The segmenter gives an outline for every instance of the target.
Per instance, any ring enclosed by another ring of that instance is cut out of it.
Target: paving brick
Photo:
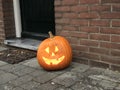
[[[9,84],[11,84],[15,86],[19,86],[28,82],[32,80],[33,78],[33,77],[29,75],[25,75],[23,76],[11,81],[9,81]]]
[[[13,88],[15,87],[13,85],[5,84],[4,85],[0,85],[0,90],[15,90]]]
[[[30,67],[26,67],[18,71],[17,71],[13,73],[19,76],[22,76],[27,74],[30,73],[34,72],[35,70],[35,69]]]
[[[33,89],[37,87],[40,86],[40,83],[38,83],[34,81],[30,81],[30,82],[25,83],[22,85],[19,86],[23,88],[26,90],[35,90]],[[39,90],[41,90],[40,88]]]
[[[120,84],[118,84],[116,88],[115,86],[115,90],[120,90]]]
[[[29,74],[30,75],[34,77],[38,77],[43,76],[44,77],[50,75],[56,75],[54,76],[61,74],[65,72],[65,71],[60,70],[62,71],[47,71],[43,69],[39,70],[37,68],[34,72]]]
[[[11,90],[23,90],[25,89],[18,87],[16,87]]]
[[[1,61],[0,62],[0,66],[6,65],[8,63]]]
[[[0,86],[0,90],[25,90],[22,88],[13,86],[12,84],[5,84]]]
[[[58,75],[53,73],[47,72],[45,73],[40,75],[34,78],[35,81],[40,83],[44,83],[49,81],[56,77]]]
[[[10,72],[13,67],[13,65],[9,64],[7,65],[2,66],[1,65],[0,70],[4,70],[5,71]]]
[[[21,63],[24,65],[35,68],[40,69],[42,69],[38,63],[37,59],[35,58],[31,58],[33,59],[27,60],[28,61]]]
[[[56,90],[72,90],[74,89],[63,87],[65,86],[61,86],[55,89]]]
[[[77,81],[77,77],[75,73],[71,72],[67,72],[59,76],[52,80],[53,82],[66,86],[64,87],[68,87],[72,85]]]
[[[14,90],[15,86],[14,86],[10,84],[4,84],[1,86],[5,89],[2,90]],[[0,88],[0,90],[1,90],[1,89]]]
[[[0,68],[0,69],[5,71],[14,73],[15,72],[25,68],[25,66],[17,64],[13,65],[11,64],[7,64],[9,65],[5,65],[1,67]]]
[[[35,88],[33,89],[36,90],[55,90],[55,88],[59,87],[57,86],[59,85],[48,83],[44,84],[42,84],[42,85]],[[56,90],[59,90],[57,88]]]
[[[16,79],[18,77],[16,75],[9,73],[5,73],[1,75],[0,76],[0,84],[3,84],[8,82],[8,81]]]
[[[85,76],[95,75],[99,75],[103,74],[104,70],[105,72],[105,69],[93,67],[94,68],[90,68],[84,73],[82,74]]]
[[[71,87],[73,90],[103,90],[103,89],[97,86],[93,86],[88,84],[84,84],[80,82],[77,83]]]
[[[109,90],[113,90],[117,85],[117,83],[114,83],[110,81],[104,80],[103,80],[98,84],[101,86],[105,89]]]
[[[0,71],[0,77],[3,73],[4,74],[6,73],[4,71]]]
[[[74,67],[74,68],[70,70],[73,72],[82,72],[80,73],[84,72],[89,69],[89,66],[87,65],[80,64],[75,66]]]
[[[112,80],[110,81],[119,82],[120,84],[120,72],[116,72],[108,69],[106,71],[105,69],[104,76],[106,76]]]
[[[96,77],[99,75],[95,76],[97,75],[92,75],[88,76],[88,77],[91,84],[92,85],[96,86],[100,81],[101,83],[102,78]]]
[[[0,90],[4,90],[4,86],[2,85],[0,85]]]
[[[92,75],[88,76],[90,79],[97,80],[99,81],[103,79],[102,76],[103,75]]]
[[[46,71],[42,70],[36,70],[33,72],[28,74],[31,75],[33,77],[37,77],[42,76],[47,73]]]
[[[19,76],[24,75],[26,74],[34,71],[34,68],[29,67],[19,64],[11,65],[13,64],[7,64],[9,65],[5,65],[1,67],[0,68],[0,69],[5,71],[8,72],[12,73]]]

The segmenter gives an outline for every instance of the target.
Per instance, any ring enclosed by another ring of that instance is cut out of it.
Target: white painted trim
[[[21,33],[22,29],[21,20],[20,7],[19,0],[13,0],[14,14],[15,21],[15,25],[16,37],[19,38],[21,37]]]

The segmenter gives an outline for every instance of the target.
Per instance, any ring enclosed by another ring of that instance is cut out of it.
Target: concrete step
[[[21,48],[23,48],[36,51],[37,50],[39,45],[41,42],[42,41],[28,38],[26,38],[14,39],[16,38],[12,39],[6,39],[4,42],[5,45],[13,46]]]

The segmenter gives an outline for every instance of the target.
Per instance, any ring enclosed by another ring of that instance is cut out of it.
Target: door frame
[[[20,6],[19,0],[13,0],[13,4],[14,14],[15,26],[16,38],[21,38],[22,26],[21,19]]]

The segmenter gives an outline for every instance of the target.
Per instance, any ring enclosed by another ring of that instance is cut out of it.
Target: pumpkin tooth
[[[52,65],[57,65],[59,63],[63,60],[65,56],[63,56],[57,59],[50,59],[43,57],[43,59],[46,63],[46,64],[50,65],[54,64]]]
[[[58,61],[62,61],[63,60],[65,56],[63,56],[59,58]]]

